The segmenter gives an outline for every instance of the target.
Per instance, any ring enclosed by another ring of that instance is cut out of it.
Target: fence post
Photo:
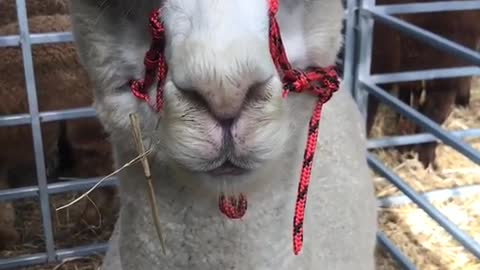
[[[370,16],[363,15],[360,11],[361,9],[373,7],[375,4],[375,0],[356,0],[359,2],[358,6],[359,10],[357,12],[357,48],[358,52],[357,67],[355,78],[355,98],[363,117],[365,121],[365,127],[366,125],[368,100],[369,96],[368,92],[358,84],[358,78],[367,77],[370,75],[372,53],[373,33],[373,29],[374,19]]]
[[[55,252],[50,209],[49,204],[49,198],[47,186],[46,171],[44,156],[42,133],[40,123],[36,85],[33,65],[32,52],[25,0],[16,0],[16,4],[20,35],[20,40],[25,74],[25,78],[29,108],[29,112],[31,116],[31,125],[33,140],[36,168],[37,180],[39,188],[40,207],[41,207],[44,238],[47,254],[47,258],[49,262],[55,260]]]

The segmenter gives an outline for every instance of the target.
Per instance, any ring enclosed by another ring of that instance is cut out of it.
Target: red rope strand
[[[283,98],[287,97],[289,92],[295,92],[300,93],[308,90],[317,97],[318,101],[315,106],[309,124],[308,134],[296,200],[293,227],[293,244],[294,254],[297,255],[302,250],[304,231],[303,227],[307,200],[307,195],[318,137],[322,107],[339,88],[339,78],[334,66],[323,68],[317,67],[305,72],[292,68],[285,51],[281,37],[278,23],[275,17],[279,7],[279,0],[269,0],[270,38],[270,53],[283,82]],[[144,78],[139,80],[133,80],[129,82],[133,95],[149,104],[157,113],[163,108],[163,85],[168,71],[168,67],[163,53],[165,45],[165,29],[159,18],[161,13],[157,10],[150,15],[150,25],[152,40],[150,48],[147,52],[144,59],[145,71]],[[241,193],[238,199],[232,196],[226,197],[222,194],[219,199],[219,209],[227,218],[238,219],[243,217],[247,209],[247,198]],[[147,92],[156,79],[157,81],[156,103],[152,103]]]
[[[163,25],[159,20],[160,12],[159,10],[155,10],[151,14],[149,22],[150,24],[150,30],[152,38],[151,44],[149,49],[146,53],[144,59],[145,72],[144,79],[138,80],[130,80],[129,83],[131,89],[134,96],[146,102],[158,112],[162,109],[163,103],[163,84],[168,73],[168,69],[163,51],[165,46],[165,34],[164,36],[165,29]],[[148,94],[148,90],[156,79],[158,80],[157,89],[157,96],[155,104],[152,103]],[[156,74],[157,78],[154,78]]]

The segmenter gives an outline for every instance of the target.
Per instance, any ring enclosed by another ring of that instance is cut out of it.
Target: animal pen
[[[480,128],[466,128],[460,131],[450,131],[431,120],[383,89],[380,85],[386,83],[405,82],[480,75],[480,54],[473,49],[461,45],[395,17],[399,14],[417,14],[431,12],[470,10],[480,10],[480,0],[398,4],[392,5],[375,5],[375,0],[346,0],[345,43],[340,61],[345,85],[350,88],[362,112],[366,116],[368,98],[373,96],[389,107],[416,123],[429,132],[414,135],[386,136],[369,139],[370,152],[366,158],[371,168],[378,176],[403,193],[398,196],[397,191],[388,193],[389,196],[379,196],[379,209],[388,209],[392,207],[402,207],[413,202],[435,222],[434,226],[443,227],[463,249],[455,249],[457,253],[465,251],[470,253],[468,269],[480,269],[480,253],[479,234],[473,235],[465,231],[433,203],[434,200],[453,200],[457,197],[475,196],[479,197],[480,189],[478,185],[441,189],[434,188],[423,194],[409,183],[389,162],[384,161],[378,151],[389,148],[429,142],[437,140],[464,156],[477,166],[480,164],[480,153],[466,139],[480,137]],[[34,249],[18,253],[12,252],[0,253],[0,269],[13,269],[66,261],[102,254],[108,246],[105,237],[99,242],[98,238],[86,241],[83,245],[58,246],[54,231],[55,225],[52,221],[56,214],[51,205],[52,196],[73,192],[83,192],[95,185],[101,177],[79,179],[49,183],[43,141],[42,126],[50,122],[96,117],[95,110],[90,107],[71,108],[64,110],[40,111],[32,51],[33,46],[72,42],[72,35],[68,31],[60,32],[30,33],[25,0],[16,0],[19,35],[0,36],[0,49],[7,47],[21,47],[25,84],[28,100],[28,114],[0,115],[0,130],[6,127],[30,125],[32,134],[37,185],[12,188],[0,190],[0,202],[34,199],[39,203],[34,206],[40,209],[42,229],[41,243]],[[379,74],[371,74],[373,27],[373,21],[376,21],[421,41],[439,50],[470,62],[471,66],[451,68],[443,68]],[[380,245],[396,263],[384,268],[423,269],[428,268],[414,257],[422,254],[406,254],[404,242],[401,246],[390,236],[385,227],[380,226],[377,239]],[[467,264],[459,266],[451,265],[437,266],[443,269],[467,269]],[[99,186],[116,186],[116,179],[112,177]]]

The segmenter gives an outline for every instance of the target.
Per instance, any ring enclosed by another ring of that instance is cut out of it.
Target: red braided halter
[[[319,98],[309,123],[308,135],[296,201],[293,228],[293,246],[295,256],[300,252],[303,244],[303,224],[307,199],[308,188],[310,180],[317,140],[322,107],[339,88],[339,78],[334,66],[323,68],[312,68],[308,73],[293,68],[288,60],[281,37],[278,23],[275,17],[279,4],[278,0],[269,0],[269,19],[270,26],[269,30],[270,52],[278,72],[283,82],[283,98],[287,97],[289,92],[295,92],[299,93],[308,90]],[[159,18],[160,10],[155,10],[150,17],[150,26],[152,38],[151,45],[144,58],[145,71],[144,80],[130,80],[129,84],[134,96],[147,102],[158,113],[163,107],[163,86],[168,71],[168,67],[163,53],[165,45],[165,29]],[[241,194],[239,198],[220,196],[219,201],[219,210],[230,219],[237,219],[243,217],[247,209],[247,201],[245,195]],[[155,72],[158,80],[156,102],[152,103],[147,92],[155,79]]]

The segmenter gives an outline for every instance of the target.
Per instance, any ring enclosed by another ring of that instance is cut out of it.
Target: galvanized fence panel
[[[86,179],[61,183],[47,184],[47,179],[42,137],[41,124],[46,122],[91,117],[96,117],[95,109],[88,107],[57,111],[39,112],[32,55],[32,45],[71,42],[73,38],[70,32],[49,33],[29,34],[27,12],[25,0],[16,0],[16,6],[19,29],[19,35],[5,36],[0,37],[0,47],[18,46],[21,48],[23,61],[28,102],[29,114],[8,115],[0,117],[0,128],[8,126],[15,126],[27,124],[31,125],[32,131],[37,179],[37,186],[23,187],[4,190],[0,190],[0,202],[24,198],[35,197],[40,199],[45,249],[44,253],[24,255],[13,258],[0,259],[0,269],[13,269],[38,264],[60,261],[67,258],[92,255],[105,252],[107,247],[107,243],[95,244],[65,249],[56,249],[54,241],[50,205],[50,195],[68,192],[85,190],[93,186],[100,178]],[[116,185],[116,179],[112,178],[104,182],[100,186]]]
[[[355,63],[344,70],[344,76],[351,76],[348,80],[353,89],[353,93],[362,112],[366,111],[368,97],[372,95],[380,101],[426,130],[428,133],[377,139],[369,141],[369,149],[373,149],[421,143],[432,141],[440,141],[456,150],[477,164],[480,164],[480,152],[464,142],[463,137],[480,137],[480,130],[476,129],[454,132],[448,131],[416,110],[401,101],[381,88],[378,84],[385,83],[405,82],[443,78],[449,78],[480,75],[480,53],[438,35],[392,16],[394,14],[408,14],[429,12],[471,10],[480,10],[480,1],[459,1],[420,3],[411,3],[391,5],[375,5],[374,0],[349,0],[350,9],[357,12],[346,20],[355,20],[355,31],[347,32],[347,44],[355,44],[355,49],[345,56],[350,59],[344,61]],[[372,56],[373,24],[374,20],[390,27],[392,31],[397,30],[435,48],[467,61],[473,65],[468,67],[447,68],[380,74],[371,74],[370,69]],[[396,174],[373,155],[369,153],[367,157],[368,163],[373,170],[384,177],[401,191],[412,201],[422,209],[470,252],[480,259],[480,244],[446,217],[427,200],[418,193]],[[383,233],[379,231],[378,238],[379,242],[404,269],[416,269],[409,259],[403,255]]]
[[[480,165],[480,153],[462,140],[468,137],[480,137],[480,129],[451,132],[445,130],[437,124],[388,93],[377,85],[382,83],[401,82],[439,78],[448,78],[475,75],[480,75],[480,54],[444,38],[391,16],[397,14],[465,10],[480,10],[480,0],[423,3],[417,4],[405,4],[377,6],[373,0],[346,0],[345,20],[344,24],[345,44],[339,60],[345,85],[351,89],[363,115],[366,116],[366,106],[369,95],[373,95],[381,101],[427,130],[429,133],[401,136],[396,136],[369,140],[369,149],[373,149],[428,142],[439,140],[452,147],[476,163]],[[8,269],[63,260],[67,258],[97,254],[105,252],[108,243],[95,244],[67,249],[57,249],[54,242],[49,204],[49,195],[67,192],[85,190],[95,185],[99,178],[85,179],[61,183],[47,184],[42,141],[41,124],[45,122],[90,117],[96,117],[95,110],[89,107],[58,111],[39,112],[36,93],[35,72],[33,68],[31,47],[35,44],[72,42],[72,35],[68,32],[29,34],[25,0],[16,0],[16,5],[20,31],[19,35],[0,37],[0,47],[21,46],[22,52],[29,107],[29,114],[11,115],[0,117],[0,127],[30,124],[32,129],[38,186],[0,190],[0,201],[14,200],[22,198],[35,197],[40,198],[45,246],[45,252],[6,259],[0,259],[0,269]],[[472,63],[469,67],[435,69],[382,74],[370,74],[372,42],[372,29],[374,20],[384,23],[432,46],[457,56]],[[392,183],[450,233],[456,239],[480,259],[480,245],[444,216],[427,199],[416,192],[397,175],[369,153],[367,159],[369,166]],[[383,232],[378,232],[378,243],[387,250],[403,269],[416,269],[410,261]],[[101,186],[117,185],[114,177],[104,182]]]

